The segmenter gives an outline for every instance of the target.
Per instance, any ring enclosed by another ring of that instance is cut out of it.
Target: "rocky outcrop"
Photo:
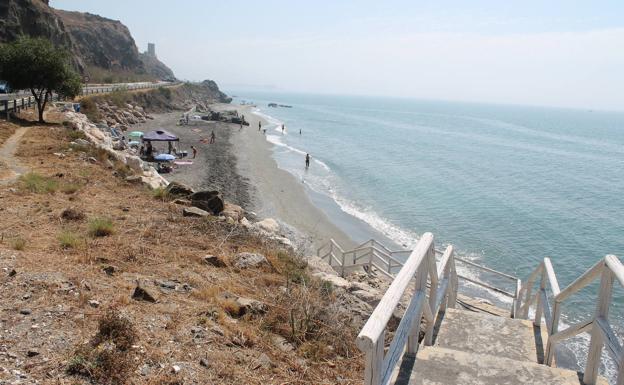
[[[144,72],[144,67],[134,40],[126,26],[119,22],[88,13],[72,12],[60,10],[54,11],[62,21],[73,42],[73,52],[87,64],[106,69],[119,69],[135,71],[139,73]]]
[[[4,0],[0,2],[0,43],[12,42],[22,36],[42,37],[52,41],[55,45],[65,47],[74,53],[77,49],[66,27],[61,18],[59,18],[54,9],[50,8],[47,4],[39,0]],[[78,55],[74,55],[74,66],[80,70],[84,70],[84,61]]]
[[[156,78],[168,81],[172,81],[177,80],[172,70],[154,56],[146,53],[140,53],[139,57],[144,67],[146,73],[151,75]]]
[[[72,53],[74,65],[79,72],[88,72],[95,81],[101,81],[108,77],[119,81],[130,78],[134,75],[149,75],[154,79],[176,80],[173,72],[154,56],[148,58],[139,53],[134,40],[127,27],[118,21],[87,13],[73,12],[53,9],[43,0],[2,0],[0,4],[0,43],[11,42],[22,36],[41,37],[51,40],[54,44],[65,48]]]

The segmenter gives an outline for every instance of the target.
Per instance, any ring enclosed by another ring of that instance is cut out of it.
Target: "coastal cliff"
[[[44,1],[36,0],[5,0],[0,3],[0,43],[10,42],[22,36],[41,37],[51,40],[55,45],[64,47],[70,51],[73,57],[73,65],[79,72],[89,75],[93,82],[150,80],[163,79],[171,80],[175,79],[174,73],[154,56],[145,55],[140,53],[128,28],[119,21],[109,19],[88,13],[72,12],[54,9]]]

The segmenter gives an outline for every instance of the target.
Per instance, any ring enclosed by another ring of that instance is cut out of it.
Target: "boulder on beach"
[[[219,215],[223,212],[225,204],[223,199],[221,195],[218,191],[201,191],[193,193],[190,197],[191,203],[193,206],[212,213],[215,215]]]
[[[237,222],[241,221],[244,217],[244,211],[240,206],[233,204],[229,203],[225,203],[224,208],[224,209],[221,214],[222,215],[227,218],[231,218],[236,222]]]
[[[186,185],[180,182],[172,181],[168,185],[165,189],[166,193],[171,196],[178,197],[187,197],[194,193],[193,189]]]

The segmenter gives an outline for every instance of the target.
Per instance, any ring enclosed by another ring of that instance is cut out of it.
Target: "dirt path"
[[[10,183],[28,170],[24,166],[20,164],[19,160],[15,157],[15,153],[23,136],[28,132],[28,127],[21,127],[0,146],[0,185]]]

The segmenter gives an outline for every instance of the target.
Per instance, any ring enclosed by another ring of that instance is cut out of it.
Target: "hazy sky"
[[[433,99],[479,101],[624,110],[624,1],[574,1],[570,0],[480,1],[367,1],[230,1],[180,0],[176,2],[160,0],[52,0],[51,5],[61,9],[85,11],[120,20],[129,27],[140,49],[145,50],[148,41],[156,43],[158,57],[171,67],[179,78],[192,80],[215,79],[222,88],[238,89],[260,86],[290,91],[375,95],[390,95]]]

